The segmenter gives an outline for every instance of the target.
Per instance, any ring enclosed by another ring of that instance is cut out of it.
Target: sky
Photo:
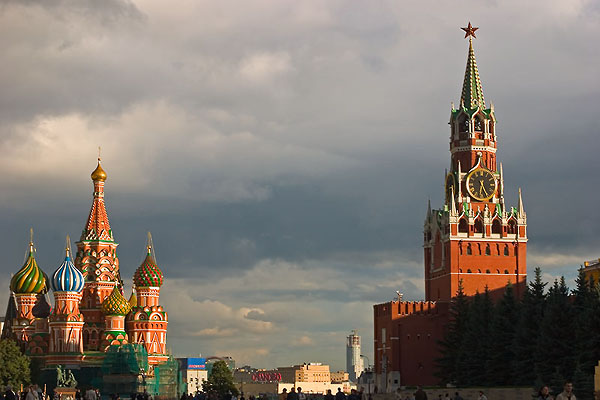
[[[429,198],[434,208],[442,206],[444,173],[450,162],[448,121],[452,102],[458,104],[468,49],[462,28],[470,21],[479,28],[474,46],[486,101],[494,103],[498,124],[498,160],[503,162],[507,203],[514,205],[521,186],[528,219],[528,270],[540,266],[548,282],[563,274],[571,283],[583,261],[600,258],[598,196],[600,66],[600,3],[592,1],[426,1],[415,2],[332,0],[181,1],[5,0],[0,3],[0,249],[0,285],[8,291],[10,276],[22,266],[30,228],[34,227],[38,263],[50,275],[62,261],[65,235],[78,239],[91,206],[92,184],[89,175],[96,165],[97,149],[101,145],[109,219],[118,244],[122,277],[130,277],[144,258],[146,231],[152,232],[157,260],[166,277],[159,300],[169,314],[168,346],[176,356],[233,356],[238,364],[267,368],[307,362],[329,363],[334,370],[345,368],[345,337],[355,328],[363,338],[363,353],[372,360],[372,305],[391,300],[398,289],[406,299],[423,300],[422,229]]]

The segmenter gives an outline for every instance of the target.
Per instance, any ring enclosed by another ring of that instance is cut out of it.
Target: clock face
[[[467,178],[467,185],[469,193],[474,199],[482,201],[488,200],[494,196],[497,187],[496,180],[492,172],[483,168],[478,168],[470,173]]]
[[[446,203],[449,204],[453,193],[456,195],[457,191],[456,188],[454,175],[451,173],[449,173],[446,178],[445,188],[446,198]]]

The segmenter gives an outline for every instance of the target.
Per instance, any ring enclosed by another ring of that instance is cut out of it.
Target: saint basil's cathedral
[[[99,157],[97,166],[91,175],[93,186],[93,200],[90,213],[74,254],[72,255],[68,236],[64,260],[50,277],[37,265],[34,243],[30,239],[28,255],[23,266],[12,278],[10,283],[11,297],[1,338],[13,338],[41,367],[42,371],[51,371],[59,364],[73,369],[80,384],[88,378],[87,384],[102,388],[102,375],[112,372],[106,368],[107,353],[114,357],[127,346],[133,352],[137,370],[131,372],[144,374],[144,388],[153,377],[153,371],[172,361],[172,357],[167,354],[166,343],[168,316],[159,302],[160,288],[163,282],[163,274],[155,261],[150,234],[148,240],[147,255],[133,276],[133,290],[128,301],[124,296],[117,249],[105,206],[104,187],[107,176],[101,165]],[[54,307],[47,303],[47,294],[51,288],[54,299]],[[139,387],[128,386],[128,391],[142,391]],[[77,373],[88,368],[88,374]]]

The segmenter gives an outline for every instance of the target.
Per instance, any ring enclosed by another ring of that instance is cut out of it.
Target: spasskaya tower
[[[442,208],[433,211],[429,205],[424,226],[424,251],[426,300],[446,301],[456,294],[461,280],[465,294],[470,295],[488,288],[493,297],[499,297],[508,282],[513,283],[517,297],[523,293],[526,277],[526,247],[527,243],[526,218],[520,188],[517,207],[507,207],[504,198],[504,180],[502,164],[498,165],[496,155],[497,149],[496,118],[493,104],[486,106],[473,47],[476,28],[469,25],[463,29],[469,41],[467,62],[459,107],[452,106],[450,117],[450,168],[445,177],[445,201]]]

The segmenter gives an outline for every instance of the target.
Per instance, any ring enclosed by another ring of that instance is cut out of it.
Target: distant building
[[[208,372],[206,366],[206,358],[177,358],[182,376],[183,381],[187,386],[187,391],[190,395],[202,390],[202,383],[208,379]]]
[[[600,280],[600,258],[593,260],[584,262],[583,271],[584,269],[585,276],[588,281],[592,278],[593,278],[594,283],[597,284]]]
[[[304,363],[304,364],[287,367],[282,367],[272,370],[256,369],[248,366],[238,369],[234,372],[234,379],[240,391],[244,392],[246,398],[251,395],[272,394],[281,393],[285,387],[289,392],[293,388],[297,388],[301,387],[304,393],[323,394],[329,389],[336,393],[338,386],[345,392],[349,392],[351,388],[351,384],[348,380],[348,374],[344,371],[340,371],[331,373],[328,365],[324,365],[320,363]]]
[[[347,338],[346,350],[347,352],[346,357],[347,367],[347,371],[349,375],[349,380],[355,383],[364,369],[363,362],[361,356],[361,337],[357,334],[357,330],[353,330],[351,334]]]
[[[349,381],[349,376],[348,372],[344,371],[339,371],[335,372],[330,372],[331,379],[331,383],[334,384],[342,384]]]

